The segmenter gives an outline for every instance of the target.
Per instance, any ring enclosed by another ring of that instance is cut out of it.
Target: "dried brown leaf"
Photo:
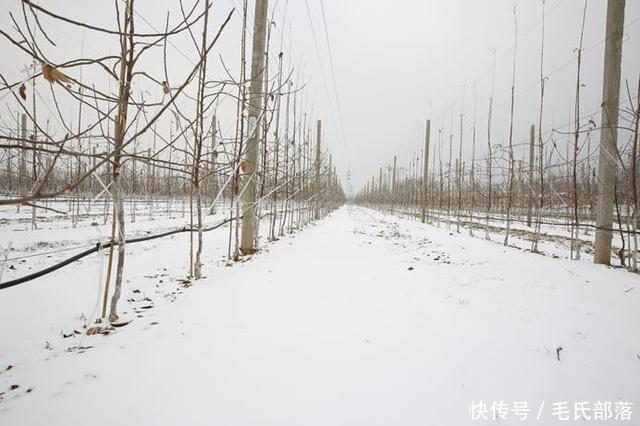
[[[27,97],[26,92],[26,86],[23,82],[19,88],[19,96],[23,99],[21,100],[26,101]]]
[[[66,75],[52,66],[48,64],[42,64],[42,74],[45,79],[51,84],[53,84],[57,82],[61,84],[65,83],[68,84],[72,83],[72,80]]]

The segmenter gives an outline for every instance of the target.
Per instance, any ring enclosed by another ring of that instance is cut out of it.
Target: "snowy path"
[[[543,400],[546,405],[537,424],[555,424],[550,405],[557,401],[631,401],[640,412],[640,281],[636,275],[578,262],[541,257],[475,238],[347,205],[317,225],[268,246],[268,250],[246,263],[216,270],[173,302],[160,305],[110,337],[90,336],[82,344],[95,346],[84,353],[42,350],[40,335],[32,338],[41,349],[23,360],[15,358],[31,347],[8,329],[19,321],[28,321],[29,315],[7,307],[7,299],[14,304],[22,292],[36,298],[38,290],[15,290],[8,299],[0,292],[0,357],[9,356],[13,369],[0,373],[0,392],[6,392],[0,404],[0,425],[106,425],[125,424],[148,425],[470,425],[468,406],[471,401],[526,401],[534,412]],[[156,260],[171,258],[173,243],[154,245]],[[504,424],[524,424],[512,416]],[[20,388],[7,390],[15,382]]]

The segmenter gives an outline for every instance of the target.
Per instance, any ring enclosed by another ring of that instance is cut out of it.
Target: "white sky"
[[[464,113],[463,158],[470,159],[474,98],[477,103],[477,157],[482,157],[486,143],[486,121],[491,82],[492,49],[497,50],[493,144],[507,143],[509,121],[509,100],[514,36],[513,5],[516,9],[519,32],[516,72],[515,142],[528,140],[528,125],[538,122],[542,0],[384,0],[323,0],[326,19],[326,33],[320,0],[270,0],[276,24],[272,34],[271,66],[275,69],[280,37],[284,38],[284,58],[298,73],[295,80],[308,82],[305,98],[311,116],[323,119],[324,141],[331,151],[344,181],[347,167],[351,166],[354,190],[358,190],[382,166],[387,166],[397,154],[401,165],[421,149],[425,119],[432,118],[432,146],[437,143],[438,128],[447,136],[453,131],[455,156],[459,139],[459,114]],[[545,74],[548,78],[545,96],[544,130],[561,126],[572,120],[576,73],[575,50],[578,46],[584,2],[580,0],[546,0]],[[590,0],[588,4],[584,40],[582,114],[598,111],[601,96],[606,0]],[[115,40],[88,34],[49,19],[43,19],[43,24],[57,43],[58,47],[46,46],[45,51],[57,62],[79,56],[84,36],[85,54],[93,56],[118,51]],[[42,0],[38,3],[58,13],[101,26],[116,28],[113,1]],[[634,95],[640,70],[640,0],[627,0],[623,60],[623,80],[628,79]],[[237,12],[211,57],[210,78],[225,78],[220,57],[237,76],[241,16]],[[163,28],[167,9],[175,21],[179,14],[179,3],[174,0],[135,0],[139,15],[158,28]],[[196,58],[193,44],[186,36],[175,40],[170,53],[169,70],[177,83],[193,66],[181,55]],[[4,59],[0,71],[13,81],[29,60],[3,39],[0,43],[0,53]],[[213,33],[232,7],[241,5],[241,0],[214,0]],[[233,129],[233,101],[229,100],[219,108],[223,131]],[[157,55],[144,62],[145,70],[160,77],[164,73]],[[22,16],[18,0],[1,0],[4,10]],[[2,29],[15,35],[6,11],[0,19]],[[336,80],[330,68],[327,36],[331,45]],[[141,31],[152,31],[140,18],[136,27]],[[339,115],[334,94],[334,83],[342,110]],[[557,136],[562,153],[567,137]],[[307,9],[307,3],[317,43],[317,51]],[[340,114],[344,125],[344,139],[340,131]],[[0,116],[6,116],[7,106],[2,105]],[[87,70],[84,80],[91,78],[91,71]],[[193,1],[184,0],[187,8]]]

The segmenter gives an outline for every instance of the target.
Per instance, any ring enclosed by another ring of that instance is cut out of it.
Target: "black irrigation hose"
[[[0,290],[18,285],[32,280],[61,268],[67,265],[98,251],[99,243],[96,246],[96,247],[86,250],[71,257],[59,263],[34,273],[12,280],[0,284]]]
[[[110,241],[105,243],[96,243],[95,247],[88,249],[58,263],[44,269],[31,274],[2,283],[0,283],[0,290],[15,286],[35,279],[57,270],[89,255],[96,252],[102,248],[108,248],[112,245]],[[129,244],[161,238],[179,233],[192,231],[191,228],[184,227],[179,229],[157,234],[134,238],[125,240],[125,244]],[[235,218],[228,218],[217,224],[207,228],[203,228],[203,232],[214,230],[236,219]],[[197,229],[193,229],[195,232]]]

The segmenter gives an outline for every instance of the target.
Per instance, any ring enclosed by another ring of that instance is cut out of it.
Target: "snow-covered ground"
[[[205,234],[205,280],[184,284],[187,234],[129,246],[122,309],[132,322],[109,336],[77,334],[94,314],[99,294],[99,268],[105,256],[96,255],[33,282],[0,291],[0,425],[116,425],[366,425],[563,424],[557,410],[565,402],[573,421],[575,403],[611,402],[611,417],[622,411],[621,401],[633,403],[630,425],[640,423],[640,279],[634,274],[585,262],[546,257],[360,207],[346,205],[318,223],[274,243],[265,243],[260,254],[230,267],[225,266],[227,227]],[[529,421],[520,421],[521,411],[491,412],[492,402],[502,402],[512,409],[519,403],[527,403]],[[472,414],[478,415],[479,401],[487,405],[486,421],[472,421]],[[491,420],[493,414],[503,414],[505,419]]]
[[[541,227],[541,235],[538,246],[538,252],[550,256],[571,259],[572,231],[570,227],[563,223],[560,219],[544,217]],[[502,243],[504,242],[506,227],[506,216],[494,213],[490,216],[494,219],[488,220],[489,230],[484,213],[476,212],[471,220],[467,213],[460,219],[459,229],[479,237]],[[535,232],[535,217],[530,228],[525,222],[526,217],[515,217],[510,225],[511,231],[508,245],[525,250],[531,250]],[[579,235],[580,245],[580,259],[593,262],[595,231],[593,222],[585,222],[581,224]],[[458,231],[458,220],[455,210],[448,215],[445,211],[429,210],[429,223],[452,230]],[[619,231],[612,234],[612,265],[621,266],[618,255],[622,242]],[[420,218],[421,214],[419,210],[396,210],[395,213],[403,215],[407,217]],[[625,246],[627,251],[634,248],[633,238],[625,232]],[[628,263],[632,262],[629,258]],[[390,210],[387,206],[386,210]]]

